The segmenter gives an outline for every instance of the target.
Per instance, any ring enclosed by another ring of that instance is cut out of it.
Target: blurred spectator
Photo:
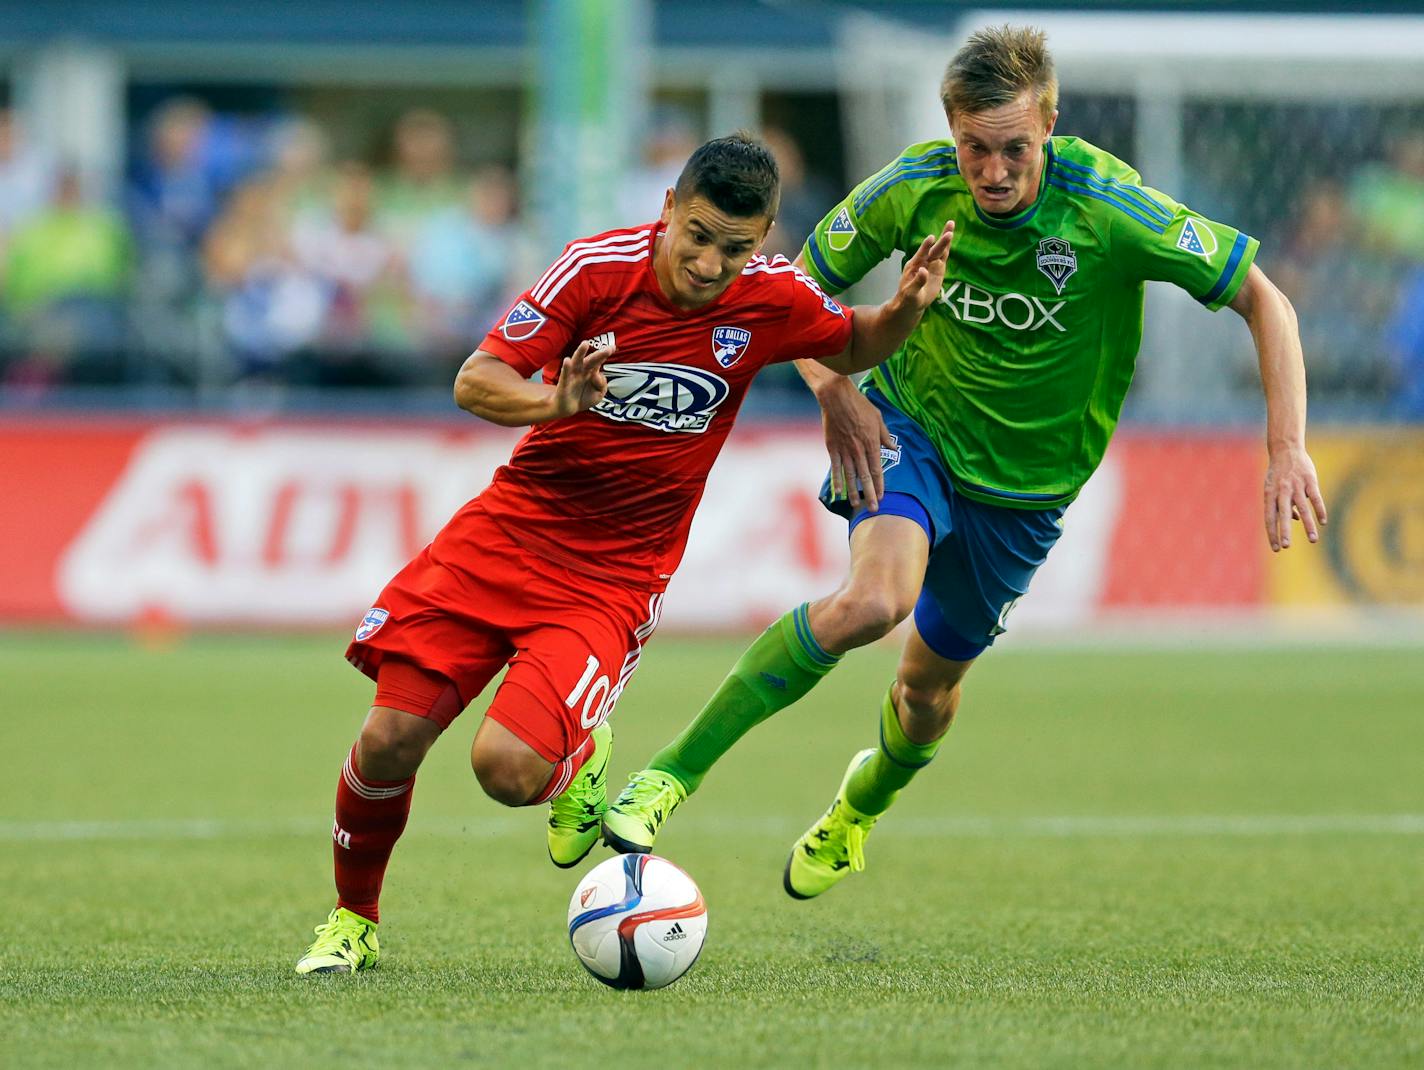
[[[222,332],[234,363],[234,371],[240,378],[285,379],[289,357],[314,343],[321,330],[327,302],[321,284],[295,262],[289,246],[281,200],[271,179],[257,179],[239,186],[204,242],[203,258],[207,282],[220,301]]]
[[[1295,231],[1287,238],[1280,258],[1269,271],[1296,307],[1313,389],[1348,399],[1383,399],[1388,393],[1393,374],[1382,327],[1394,302],[1398,274],[1396,266],[1361,249],[1356,237],[1358,230],[1340,184],[1322,179],[1308,186],[1298,211]]]
[[[324,209],[331,193],[331,176],[329,168],[329,139],[325,131],[310,118],[295,116],[280,120],[273,129],[269,141],[270,177],[289,217],[296,220]]]
[[[661,213],[667,189],[674,186],[689,156],[698,147],[699,139],[690,121],[678,112],[667,110],[658,115],[644,144],[641,164],[625,176],[618,195],[616,226],[632,226],[657,219]]]
[[[178,98],[163,105],[150,120],[147,155],[140,160],[135,179],[136,217],[142,236],[160,245],[194,246],[217,212],[221,192],[204,159],[204,144],[211,115],[207,106],[196,100]]]
[[[1424,130],[1415,130],[1395,138],[1388,151],[1388,163],[1367,165],[1355,175],[1351,190],[1351,205],[1370,244],[1377,249],[1403,256],[1415,262],[1424,262]]]
[[[201,252],[230,192],[249,175],[263,168],[267,156],[266,119],[249,120],[215,114],[204,102],[187,96],[167,99],[148,119],[140,154],[132,164],[127,208],[140,252],[134,321],[136,339],[146,352],[145,373],[157,378],[221,380],[218,355],[201,325],[212,296],[204,291]]]
[[[432,110],[416,109],[404,113],[397,122],[393,134],[393,171],[377,182],[376,215],[380,227],[393,241],[402,254],[409,250],[422,226],[431,215],[457,205],[461,197],[461,182],[454,173],[454,137],[452,125],[446,117]]]
[[[1414,421],[1424,421],[1424,264],[1415,268],[1404,280],[1388,332],[1394,358],[1398,385],[1395,409],[1403,418]]]
[[[776,221],[762,250],[768,256],[781,254],[792,260],[799,254],[808,235],[839,199],[839,194],[829,182],[818,176],[808,175],[801,147],[789,134],[780,128],[767,127],[761,135],[777,162],[781,178],[781,199]]]
[[[387,234],[375,226],[375,180],[366,165],[352,162],[339,167],[328,212],[300,218],[292,235],[298,261],[322,287],[327,299],[320,333],[303,378],[317,385],[392,385],[405,379],[406,354],[413,349],[407,292],[398,251]]]
[[[0,107],[0,238],[7,236],[19,225],[47,206],[50,201],[56,182],[56,169],[48,155],[28,142],[22,124],[13,109]]]
[[[124,299],[130,276],[132,251],[128,227],[115,211],[86,203],[79,175],[72,170],[61,173],[51,204],[17,227],[11,237],[4,261],[4,304],[27,355],[10,369],[9,376],[30,380],[64,376],[72,381],[114,381],[122,374]]]
[[[509,169],[495,166],[482,169],[470,182],[464,204],[432,215],[421,230],[411,251],[410,278],[421,310],[421,328],[434,355],[463,359],[507,304],[509,281],[520,255],[516,183]]]

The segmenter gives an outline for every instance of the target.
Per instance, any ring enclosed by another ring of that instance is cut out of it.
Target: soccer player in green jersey
[[[948,65],[941,94],[952,138],[913,145],[834,208],[809,237],[798,262],[830,292],[840,292],[890,256],[905,256],[952,219],[956,237],[941,297],[901,348],[857,390],[845,379],[810,367],[800,369],[823,407],[832,466],[821,500],[850,520],[850,573],[836,592],[788,612],[751,646],[695,720],[634,777],[604,817],[604,839],[617,850],[646,852],[671,811],[698,787],[711,765],[750,728],[807,693],[849,651],[883,636],[914,613],[894,683],[883,700],[875,746],[854,755],[830,809],[793,845],[783,883],[793,898],[812,898],[864,866],[863,840],[900,791],[933,757],[955,714],[967,669],[1005,628],[1007,617],[1059,535],[1062,515],[1102,459],[1130,382],[1142,333],[1146,280],[1172,281],[1213,311],[1227,305],[1246,320],[1257,350],[1267,409],[1264,520],[1271,549],[1288,548],[1294,518],[1314,543],[1327,514],[1305,442],[1306,380],[1292,305],[1254,264],[1258,242],[1143,185],[1135,170],[1075,137],[1055,137],[1057,82],[1042,31],[1008,26],[976,32]]]

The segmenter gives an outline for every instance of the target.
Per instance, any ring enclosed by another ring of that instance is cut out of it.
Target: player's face
[[[763,243],[772,222],[766,216],[745,217],[733,216],[719,210],[701,195],[695,194],[682,203],[676,199],[674,189],[667,192],[662,217],[667,232],[661,237],[654,259],[655,273],[664,293],[673,304],[683,308],[697,308],[719,297],[737,277]]]
[[[950,118],[950,127],[956,143],[959,169],[980,209],[991,214],[1013,213],[1029,206],[1037,196],[1043,165],[1043,147],[1051,133],[1057,116],[1056,111],[1045,121],[1033,91],[1026,91],[1015,102],[979,112],[957,113]]]

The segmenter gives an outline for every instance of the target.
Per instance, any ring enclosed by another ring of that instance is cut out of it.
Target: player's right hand
[[[880,447],[894,445],[880,411],[845,377],[835,376],[817,391],[817,399],[821,406],[824,436],[830,461],[830,477],[833,497],[844,495],[853,513],[863,508],[876,512],[884,492]]]
[[[588,341],[583,341],[562,363],[552,398],[555,418],[573,415],[593,407],[606,395],[608,388],[607,379],[603,372],[603,364],[616,353],[616,345],[593,348]]]

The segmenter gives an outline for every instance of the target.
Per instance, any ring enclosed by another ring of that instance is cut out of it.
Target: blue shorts
[[[882,515],[901,515],[917,521],[926,532],[931,549],[923,587],[914,612],[915,624],[926,644],[943,658],[964,662],[978,656],[1005,630],[1007,618],[1060,534],[1065,505],[1046,509],[1017,509],[984,504],[965,497],[955,489],[941,456],[919,425],[871,388],[865,395],[880,410],[897,449],[882,451],[885,495],[877,512],[860,509],[852,516],[845,498],[832,499],[829,475],[821,488],[820,499],[827,509],[849,519],[851,532],[863,520]]]

